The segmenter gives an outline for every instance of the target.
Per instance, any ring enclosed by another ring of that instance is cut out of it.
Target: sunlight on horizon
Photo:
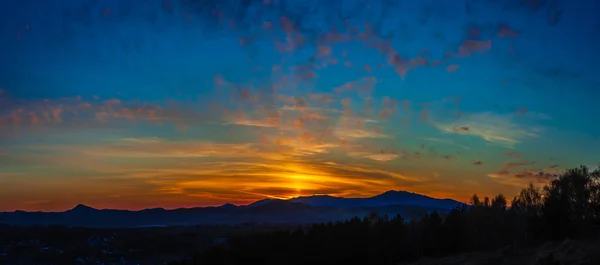
[[[595,1],[562,2],[558,5],[535,6],[531,1],[371,1],[367,6],[361,1],[248,1],[248,7],[227,4],[190,1],[169,1],[129,1],[89,2],[46,1],[38,6],[4,0],[0,8],[0,93],[0,210],[60,211],[82,203],[98,208],[130,209],[196,207],[229,203],[240,205],[267,198],[288,198],[318,194],[348,197],[369,197],[391,190],[404,190],[441,198],[450,198],[466,202],[474,194],[489,196],[501,193],[510,198],[530,182],[540,187],[573,166],[599,164],[600,130],[595,121],[600,115],[597,105],[600,22]]]

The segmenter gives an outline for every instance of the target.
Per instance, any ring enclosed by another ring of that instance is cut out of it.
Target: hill
[[[135,227],[210,224],[234,224],[247,222],[264,223],[308,223],[346,220],[356,216],[365,216],[374,211],[383,214],[392,215],[400,214],[408,218],[421,216],[430,211],[447,211],[462,204],[454,200],[433,198],[423,195],[402,191],[389,191],[376,196],[365,198],[346,198],[321,195],[295,198],[288,200],[264,199],[245,206],[237,206],[229,203],[218,207],[208,207],[186,208],[167,210],[161,208],[147,209],[136,211],[105,209],[101,210],[80,204],[69,210],[62,212],[30,212],[18,211],[5,213],[2,223],[24,226],[47,225],[56,225],[94,227]]]

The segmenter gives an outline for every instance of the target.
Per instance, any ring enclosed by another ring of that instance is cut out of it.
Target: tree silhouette
[[[597,170],[591,173],[585,165],[580,167],[568,170],[557,179],[551,181],[550,184],[544,187],[544,214],[546,223],[552,231],[551,238],[556,240],[563,239],[567,237],[577,237],[583,234],[598,218],[597,212],[595,210],[598,206],[593,204],[594,193],[598,188],[598,183],[594,175]]]
[[[542,215],[543,205],[543,199],[541,191],[538,187],[535,187],[531,182],[529,185],[520,192],[512,201],[511,209],[515,214],[515,226],[514,228],[515,244],[520,241],[526,244],[534,238],[539,236],[537,232],[539,231],[540,219]],[[522,238],[517,238],[522,235]]]

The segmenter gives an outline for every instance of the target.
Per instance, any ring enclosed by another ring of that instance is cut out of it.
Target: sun
[[[287,183],[285,184],[286,188],[293,190],[295,192],[292,194],[290,194],[286,197],[291,198],[298,197],[303,195],[303,191],[311,189],[311,185],[308,183],[307,178],[309,178],[309,176],[301,175],[290,175],[285,179],[287,179]]]

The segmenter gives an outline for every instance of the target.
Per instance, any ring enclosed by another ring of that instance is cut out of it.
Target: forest
[[[356,217],[342,222],[317,224],[290,230],[284,229],[261,234],[245,235],[229,238],[227,244],[216,245],[190,258],[171,265],[197,264],[395,264],[417,260],[424,257],[440,257],[460,253],[497,250],[503,248],[517,249],[536,246],[549,241],[598,237],[600,229],[600,168],[595,170],[583,166],[568,170],[542,187],[531,184],[525,187],[512,200],[500,194],[492,198],[473,196],[468,204],[445,213],[431,212],[418,219],[406,220],[401,216],[381,216],[375,212],[363,218]]]

